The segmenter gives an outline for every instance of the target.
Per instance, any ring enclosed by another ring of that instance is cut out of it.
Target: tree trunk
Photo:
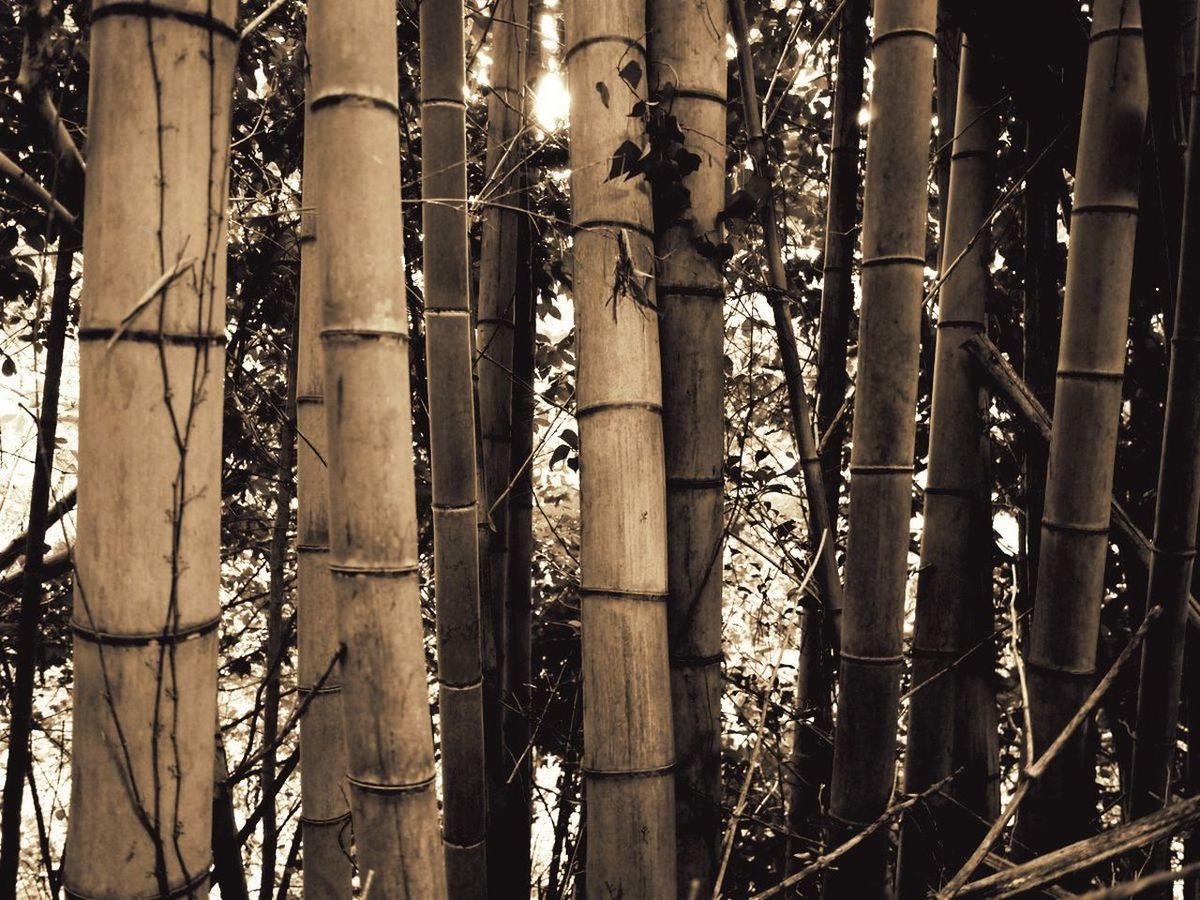
[[[80,330],[79,504],[76,551],[72,794],[63,886],[81,896],[206,896],[209,878],[217,689],[217,630],[220,620],[220,468],[226,261],[225,254],[229,113],[237,38],[234,0],[214,0],[203,14],[179,2],[156,6],[98,0],[92,11],[84,279],[88,289]]]
[[[654,263],[650,185],[644,176],[608,178],[613,159],[626,141],[641,149],[647,138],[643,119],[628,115],[636,102],[647,99],[643,36],[647,20],[643,0],[615,0],[602,4],[573,0],[566,7],[568,77],[572,104],[570,153],[578,371],[577,409],[581,446],[581,584],[587,843],[587,896],[593,900],[615,897],[675,898],[674,748],[668,659],[666,509],[658,310],[653,277]]]
[[[1106,0],[1095,5],[1078,154],[1065,299],[1036,596],[1028,663],[1030,702],[1035,752],[1040,753],[1079,707],[1089,692],[1095,665],[1126,343],[1129,295],[1147,95],[1139,10],[1137,0]],[[1096,782],[1085,729],[1079,730],[1033,789],[1018,821],[1017,838],[1034,853],[1051,849],[1083,836],[1095,814],[1088,804],[1088,788]]]
[[[523,124],[524,69],[528,32],[528,0],[495,0],[492,16],[492,60],[488,106],[483,223],[479,272],[479,291],[475,322],[480,435],[482,446],[482,520],[486,528],[480,532],[484,575],[482,583],[482,634],[488,799],[488,839],[498,845],[510,837],[515,811],[510,811],[503,795],[505,780],[511,767],[503,748],[505,601],[507,546],[507,490],[511,471],[512,385],[514,321],[520,206],[517,194],[522,153],[518,138]],[[507,869],[499,853],[491,854],[489,884],[500,885]]]
[[[912,653],[914,693],[911,698],[905,762],[905,792],[921,794],[962,767],[947,794],[971,785],[966,811],[987,818],[990,804],[981,803],[979,785],[992,769],[986,759],[973,758],[951,737],[968,717],[995,731],[995,697],[989,699],[970,684],[988,674],[960,660],[978,640],[970,625],[984,618],[991,632],[991,533],[990,486],[985,482],[986,438],[984,416],[987,404],[962,343],[973,334],[986,332],[985,302],[990,290],[988,216],[992,201],[997,123],[992,108],[995,92],[988,82],[987,59],[972,52],[965,39],[960,54],[957,119],[963,125],[953,141],[942,264],[925,507]],[[956,870],[975,846],[978,829],[953,801],[935,796],[905,820],[899,870],[900,896],[919,898],[940,885],[942,869]],[[968,707],[960,702],[969,695],[987,709]]]
[[[817,429],[823,449],[820,454],[830,526],[836,534],[847,416],[842,411],[848,391],[847,348],[854,301],[852,270],[858,220],[858,201],[861,184],[859,165],[861,130],[858,119],[863,103],[863,88],[867,31],[868,0],[849,0],[841,10],[836,77],[833,102],[827,210],[824,241],[823,272],[817,371]]]
[[[54,279],[49,322],[46,334],[46,359],[30,498],[30,513],[24,548],[25,559],[21,585],[21,599],[15,645],[15,671],[9,703],[11,711],[3,795],[3,836],[0,857],[0,895],[15,897],[20,865],[22,811],[25,788],[31,759],[30,739],[33,723],[33,695],[40,645],[45,542],[50,516],[48,505],[53,479],[59,400],[65,339],[70,307],[70,294],[74,281],[71,271],[78,244],[77,237],[60,236],[54,267]]]
[[[437,621],[445,857],[450,900],[487,897],[486,802],[481,663],[477,471],[466,196],[463,8],[461,0],[420,4],[425,331],[429,386],[430,453],[432,473],[435,590]]]
[[[297,345],[297,622],[298,639],[297,670],[298,693],[309,704],[299,722],[301,769],[301,826],[303,830],[303,883],[305,896],[331,900],[350,900],[353,868],[350,856],[350,815],[344,778],[347,766],[342,717],[341,666],[335,659],[339,652],[337,612],[328,564],[330,550],[327,461],[328,445],[324,392],[325,384],[320,339],[323,317],[323,281],[317,249],[318,224],[317,199],[316,127],[311,110],[306,108],[300,251],[299,322]]]
[[[1181,263],[1176,300],[1155,518],[1153,550],[1146,605],[1163,604],[1164,614],[1150,627],[1142,653],[1129,816],[1137,819],[1162,807],[1169,799],[1178,720],[1185,636],[1200,506],[1200,352],[1200,248],[1195,230],[1200,229],[1200,171],[1193,162],[1188,166],[1183,206],[1183,233],[1180,256]],[[1169,847],[1160,843],[1151,857],[1151,870],[1165,869],[1169,861]],[[1189,144],[1200,138],[1196,114],[1200,98],[1193,90]],[[1169,886],[1161,895],[1170,896]]]
[[[447,894],[438,816],[420,607],[408,357],[408,337],[402,253],[403,228],[400,203],[379,201],[400,196],[395,8],[389,0],[359,0],[353,4],[314,0],[309,9],[310,46],[313,59],[312,117],[315,121],[321,237],[317,244],[324,305],[322,332],[325,380],[333,389],[327,404],[331,555],[330,562],[344,652],[343,713],[356,848],[364,890],[386,898],[441,898]]]
[[[875,69],[868,143],[863,225],[862,304],[851,462],[850,526],[846,562],[846,601],[842,634],[839,703],[830,808],[833,846],[875,821],[889,805],[893,787],[900,674],[903,666],[901,629],[909,543],[917,381],[927,209],[927,168],[936,12],[934,0],[875,0],[873,55]],[[879,828],[827,875],[825,897],[881,898],[887,891],[888,830]]]
[[[213,797],[213,825],[212,834],[213,860],[213,881],[220,888],[222,900],[250,900],[241,853],[241,845],[235,815],[235,804],[233,788],[230,782],[226,754],[219,728],[215,738],[215,775]]]
[[[684,222],[679,209],[669,209],[665,191],[656,196],[657,295],[659,299],[668,525],[668,615],[673,719],[675,736],[677,869],[679,897],[687,897],[694,884],[707,897],[718,864],[721,814],[720,721],[723,542],[724,383],[723,361],[723,277],[717,259],[700,254],[697,240],[718,231],[717,218],[725,206],[725,119],[726,115],[725,0],[653,0],[650,5],[649,61],[652,90],[664,103],[654,114],[673,118],[686,138],[680,150],[698,156],[697,170],[679,180],[691,197]]]

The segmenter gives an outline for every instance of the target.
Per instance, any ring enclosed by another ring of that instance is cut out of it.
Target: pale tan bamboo
[[[301,821],[304,841],[303,884],[306,897],[346,900],[351,896],[352,863],[350,856],[351,827],[344,775],[348,768],[343,733],[340,665],[329,668],[339,649],[337,614],[329,568],[328,482],[326,469],[327,437],[323,365],[320,342],[323,308],[318,252],[317,169],[315,157],[315,122],[306,108],[301,225],[299,248],[301,263],[299,293],[300,316],[297,352],[297,608],[298,630],[297,685],[302,696],[314,692],[300,721]]]
[[[916,399],[926,230],[928,158],[936,11],[935,0],[875,0],[873,44],[874,73],[865,182],[862,248],[862,303],[852,447],[845,606],[839,676],[840,684],[830,807],[834,844],[873,823],[888,807],[893,789],[900,675],[902,671],[902,624],[909,544]],[[883,896],[886,892],[888,851],[887,831],[876,831],[828,874],[824,891],[826,898]]]
[[[79,502],[76,551],[72,792],[64,877],[67,894],[86,897],[207,896],[210,863],[220,575],[219,535],[227,172],[229,120],[236,41],[234,0],[132,4],[99,0],[92,11],[83,316],[80,328]]]
[[[662,113],[674,117],[685,137],[684,148],[699,157],[698,169],[682,180],[691,195],[687,222],[661,222],[656,246],[663,389],[663,426],[666,456],[669,584],[668,611],[673,719],[675,732],[677,867],[679,896],[686,897],[697,882],[700,896],[708,896],[719,859],[721,812],[721,625],[723,522],[723,278],[718,261],[699,252],[699,238],[714,239],[725,200],[725,139],[727,63],[725,57],[726,3],[722,0],[653,0],[650,4],[649,63],[652,88],[665,98]],[[660,219],[668,210],[655,210]]]
[[[316,124],[315,158],[320,174],[321,235],[318,244],[324,308],[322,339],[327,396],[330,558],[343,650],[343,709],[350,795],[360,876],[373,897],[436,899],[446,896],[420,610],[405,291],[403,274],[395,10],[390,0],[313,0],[309,7],[309,39],[313,61],[312,116]]]
[[[426,360],[428,368],[436,613],[438,642],[440,740],[443,776],[444,845],[450,899],[487,897],[486,805],[480,628],[478,496],[466,195],[463,6],[461,0],[420,4],[422,164]]]
[[[933,797],[918,814],[905,818],[899,872],[900,896],[922,897],[938,884],[939,869],[960,864],[976,843],[973,814],[986,819],[992,808],[981,796],[999,785],[987,781],[992,766],[969,751],[981,751],[987,742],[967,747],[952,737],[968,720],[981,722],[978,731],[996,730],[995,698],[989,700],[976,682],[987,684],[985,667],[961,660],[981,639],[970,626],[979,621],[987,622],[984,638],[991,630],[990,489],[985,480],[985,398],[962,343],[974,334],[986,332],[985,303],[990,287],[990,241],[980,237],[991,207],[997,126],[985,57],[972,52],[964,38],[959,56],[957,121],[962,123],[951,149],[935,360],[929,458],[912,656],[914,685],[921,685],[910,701],[905,772],[905,792],[918,794],[957,771],[947,794],[961,799],[961,806],[946,797]]]
[[[1114,460],[1120,413],[1133,249],[1138,210],[1139,168],[1147,106],[1147,82],[1138,0],[1103,0],[1094,7],[1076,172],[1065,298],[1034,614],[1028,660],[1031,717],[1035,750],[1040,752],[1085,699],[1094,673],[1108,536]],[[1034,786],[1017,824],[1018,839],[1033,852],[1045,851],[1082,837],[1094,815],[1088,798],[1096,776],[1084,731],[1079,732]]]
[[[572,0],[566,6],[566,51],[571,99],[571,176],[576,320],[579,363],[577,405],[581,444],[581,580],[587,840],[587,895],[592,900],[615,897],[675,898],[674,750],[668,660],[666,510],[658,314],[655,303],[652,213],[649,186],[644,177],[608,179],[611,158],[624,141],[645,144],[645,122],[629,113],[636,100],[646,98],[644,34],[646,18],[643,0],[613,0],[602,4]]]

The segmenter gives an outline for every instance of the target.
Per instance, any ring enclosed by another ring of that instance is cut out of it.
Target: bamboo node
[[[1056,675],[1074,679],[1092,679],[1096,673],[1095,667],[1080,668],[1039,661],[1031,657],[1026,660],[1025,665],[1030,668]]]
[[[903,665],[904,660],[903,654],[891,656],[879,656],[859,655],[848,652],[843,648],[840,652],[839,656],[842,661],[847,661],[867,666],[883,667]]]
[[[346,778],[348,784],[365,793],[389,795],[394,794],[398,795],[418,793],[434,786],[436,775],[431,775],[426,778],[412,782],[392,784],[379,783],[356,778],[347,773]]]
[[[966,328],[981,332],[985,329],[985,323],[979,320],[963,319],[939,319],[935,325],[936,329],[949,328]]]
[[[692,477],[667,477],[666,482],[668,490],[674,488],[682,490],[722,489],[724,485],[723,479],[719,477],[713,478]]]
[[[876,48],[883,42],[894,39],[904,37],[913,37],[926,38],[931,42],[936,44],[937,37],[935,32],[926,29],[914,27],[897,29],[874,36],[871,42],[872,48]]]
[[[671,668],[700,668],[723,663],[724,659],[723,653],[719,652],[714,654],[704,655],[670,655],[669,660]]]
[[[626,779],[660,777],[673,774],[676,768],[676,764],[674,760],[669,763],[655,767],[636,769],[606,770],[593,768],[588,766],[581,766],[581,771],[589,778],[610,780],[615,779]]]
[[[443,846],[461,851],[469,851],[478,849],[484,846],[486,842],[486,837],[468,844],[457,843],[447,838],[443,838]]]
[[[336,564],[332,563],[327,567],[332,575],[344,577],[402,577],[417,574],[418,566],[414,564],[397,566],[380,565],[376,566],[366,566],[347,564]]]
[[[645,401],[612,401],[585,405],[577,407],[576,416],[577,420],[599,412],[623,409],[639,409],[661,415],[662,407],[660,403]]]
[[[341,684],[329,684],[327,683],[320,686],[297,685],[296,689],[298,694],[305,695],[314,694],[318,695],[333,694],[337,694],[342,692],[342,688]]]
[[[856,465],[852,464],[849,470],[852,475],[856,474],[875,475],[904,474],[911,474],[914,470],[914,465],[886,464],[867,465],[863,464]]]
[[[923,256],[910,255],[904,254],[891,254],[868,258],[864,258],[860,264],[861,268],[868,268],[876,266],[899,264],[920,265],[923,269],[926,261]]]
[[[1137,215],[1139,211],[1139,207],[1136,202],[1131,204],[1088,204],[1079,206],[1072,209],[1072,216],[1099,213],[1107,213]]]
[[[312,98],[310,110],[314,113],[327,107],[333,107],[347,103],[352,103],[385,110],[399,117],[399,106],[395,101],[388,97],[353,91],[335,91]]]
[[[198,639],[216,631],[222,619],[219,614],[211,619],[171,632],[141,633],[120,634],[103,632],[85,625],[77,620],[72,620],[71,627],[75,637],[86,642],[104,646],[133,647],[157,645],[172,646]]]
[[[331,342],[356,342],[378,340],[391,340],[402,343],[406,343],[410,340],[408,333],[403,331],[382,329],[336,328],[332,329],[323,329],[320,334],[322,339]]]
[[[465,109],[466,105],[464,100],[460,98],[456,99],[451,97],[430,97],[426,98],[422,98],[420,102],[421,106],[446,107],[456,109]]]
[[[644,225],[630,221],[596,218],[572,224],[571,231],[572,235],[588,230],[605,228],[618,229],[632,231],[649,239],[653,240],[655,236],[652,229]]]
[[[116,2],[99,6],[93,10],[91,20],[93,25],[104,19],[119,16],[148,19],[166,19],[197,28],[235,43],[239,43],[240,35],[237,29],[231,24],[217,19],[208,13],[202,13],[145,2]]]
[[[336,825],[341,825],[351,820],[351,814],[348,810],[338,815],[324,818],[312,817],[306,816],[302,814],[299,818],[300,823],[305,826],[326,827]]]
[[[169,889],[165,894],[157,892],[151,895],[145,895],[144,900],[176,900],[176,898],[192,897],[201,886],[206,886],[212,875],[211,863],[205,865],[199,873],[191,877],[184,883],[174,888]],[[68,900],[100,900],[100,898],[77,891],[64,883],[63,891]]]
[[[1089,44],[1104,38],[1127,36],[1143,36],[1143,28],[1141,25],[1123,24],[1110,28],[1104,29],[1091,33],[1089,37]]]
[[[700,88],[687,88],[675,86],[672,92],[672,99],[689,99],[707,101],[713,102],[723,106],[727,105],[727,99],[724,94],[711,90]]]
[[[453,682],[439,678],[438,684],[442,690],[466,692],[480,688],[483,683],[482,675],[468,682]]]
[[[655,285],[658,298],[669,296],[680,296],[711,299],[724,301],[724,291],[721,286],[705,285],[697,285],[659,282]]]
[[[1100,535],[1107,535],[1110,529],[1110,522],[1106,520],[1102,522],[1088,523],[1077,523],[1054,520],[1044,515],[1041,524],[1044,529],[1069,533]]]
[[[591,596],[619,600],[624,599],[651,602],[667,602],[669,595],[665,593],[646,591],[623,590],[616,588],[597,588],[580,586],[579,591],[581,598]]]
[[[1118,382],[1123,380],[1124,376],[1123,371],[1112,371],[1093,369],[1069,368],[1060,368],[1056,374],[1056,378],[1062,378],[1087,381],[1109,381]]]
[[[226,338],[224,334],[202,333],[168,332],[157,330],[137,330],[96,327],[80,329],[78,335],[80,342],[103,341],[180,345],[199,347],[206,346],[224,346]]]
[[[626,35],[614,34],[600,34],[581,39],[565,51],[562,60],[563,64],[567,65],[573,56],[578,52],[590,46],[603,43],[615,43],[640,52],[643,56],[647,53],[644,45],[639,41]]]

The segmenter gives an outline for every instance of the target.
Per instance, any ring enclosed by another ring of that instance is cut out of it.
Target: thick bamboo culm
[[[313,56],[311,114],[315,123],[321,229],[318,247],[324,306],[322,340],[327,397],[330,559],[343,651],[343,708],[350,798],[360,878],[375,897],[438,900],[446,895],[419,598],[416,519],[401,210],[398,203],[379,203],[379,198],[400,196],[395,5],[387,0],[313,0],[309,6],[309,42]]]
[[[426,359],[428,368],[436,613],[438,646],[440,738],[443,778],[444,845],[450,900],[487,897],[486,803],[480,636],[478,501],[469,251],[467,237],[463,9],[462,0],[449,0],[420,5],[422,163]]]
[[[673,224],[661,221],[656,248],[662,370],[668,530],[670,663],[676,760],[676,825],[679,897],[686,897],[697,882],[700,896],[708,896],[719,859],[721,811],[720,723],[722,594],[724,418],[723,395],[723,276],[718,263],[697,251],[696,236],[714,233],[725,202],[725,121],[726,117],[725,0],[650,0],[649,79],[656,94],[670,97],[662,109],[677,120],[687,150],[699,156],[699,168],[682,182],[690,192],[689,221]]]
[[[846,592],[839,674],[840,686],[830,807],[832,845],[873,823],[886,809],[892,796],[902,651],[902,624],[910,528],[917,378],[926,230],[928,155],[936,15],[935,0],[875,0],[873,58],[875,67],[867,148],[862,247],[862,302],[851,461],[850,526],[846,559]],[[875,898],[887,894],[888,830],[878,829],[828,873],[824,888],[825,898]]]
[[[831,527],[837,523],[846,415],[841,412],[848,392],[847,351],[853,305],[852,265],[857,236],[858,197],[861,184],[859,169],[861,129],[858,119],[863,102],[868,0],[848,0],[841,12],[837,49],[836,80],[833,100],[828,193],[825,228],[817,373],[817,423],[822,449],[820,454]]]
[[[984,666],[965,654],[991,632],[991,543],[990,488],[986,481],[985,393],[980,390],[964,340],[986,330],[985,301],[990,289],[990,242],[985,230],[992,201],[997,122],[984,58],[972,52],[964,38],[960,54],[956,121],[962,124],[952,146],[937,327],[929,456],[912,654],[914,693],[910,702],[904,788],[909,794],[924,792],[961,768],[946,793],[962,802],[935,797],[905,818],[899,869],[900,896],[920,898],[939,885],[939,871],[957,869],[977,843],[974,814],[985,821],[998,812],[998,781],[990,780],[997,764],[969,753],[986,749],[986,740],[971,742],[952,739],[968,720],[977,723],[976,735],[996,732],[995,696],[989,700],[973,681],[987,683],[989,654],[980,652]],[[971,626],[981,620],[987,625],[980,636]]]
[[[1094,7],[1077,162],[1064,306],[1035,605],[1027,663],[1034,748],[1039,754],[1087,697],[1095,667],[1125,355],[1130,283],[1147,94],[1138,0],[1103,0]],[[1018,820],[1017,839],[1032,852],[1050,850],[1083,836],[1095,814],[1088,801],[1096,779],[1085,728],[1076,735],[1033,788]]]
[[[490,88],[486,131],[485,188],[480,197],[483,202],[478,294],[475,325],[480,439],[482,451],[480,529],[483,675],[489,815],[488,838],[500,845],[511,833],[511,799],[503,790],[511,765],[503,746],[505,611],[507,549],[507,492],[511,469],[513,340],[520,203],[516,193],[519,184],[525,60],[528,34],[528,0],[498,0],[492,7]],[[493,857],[491,881],[503,878],[505,870],[498,855]]]
[[[623,142],[646,143],[644,120],[628,114],[636,99],[646,99],[644,36],[647,12],[642,0],[613,0],[604,4],[573,0],[566,5],[566,59],[572,104],[571,177],[575,296],[579,367],[577,405],[581,445],[581,593],[587,838],[586,883],[589,900],[615,897],[675,898],[677,889],[675,873],[674,748],[668,659],[666,509],[658,322],[653,280],[640,274],[655,271],[650,187],[644,177],[608,179],[612,155]]]
[[[1151,566],[1146,605],[1163,604],[1165,614],[1150,627],[1142,653],[1129,816],[1136,819],[1159,809],[1170,799],[1190,590],[1193,576],[1200,491],[1200,285],[1200,169],[1193,153],[1187,167],[1182,212],[1183,228],[1171,350]],[[1200,92],[1192,90],[1188,146],[1200,142]],[[1166,868],[1168,846],[1164,841],[1151,856],[1152,869]]]
[[[315,130],[312,113],[306,109],[301,224],[299,240],[300,268],[296,408],[298,433],[297,446],[297,687],[308,703],[300,722],[301,820],[304,844],[303,880],[305,895],[333,900],[349,900],[352,891],[351,828],[344,776],[347,768],[342,716],[341,675],[336,607],[329,568],[328,483],[326,465],[328,443],[324,394],[324,376],[320,337],[323,316],[322,283],[318,254],[317,167],[315,159]]]
[[[83,318],[80,327],[79,502],[75,567],[72,793],[63,882],[68,895],[87,897],[207,896],[210,873],[220,576],[220,490],[229,118],[237,38],[235,2],[131,4],[98,0],[92,10]]]

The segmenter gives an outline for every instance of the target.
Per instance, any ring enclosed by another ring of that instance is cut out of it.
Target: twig
[[[173,282],[183,274],[191,269],[198,260],[194,257],[184,261],[179,261],[155,281],[125,316],[106,343],[106,351],[111,349],[122,336],[135,319]]]
[[[1080,900],[1121,900],[1134,897],[1151,888],[1172,883],[1200,873],[1200,861],[1185,866],[1180,869],[1160,872],[1138,879],[1117,884],[1082,895]]]

